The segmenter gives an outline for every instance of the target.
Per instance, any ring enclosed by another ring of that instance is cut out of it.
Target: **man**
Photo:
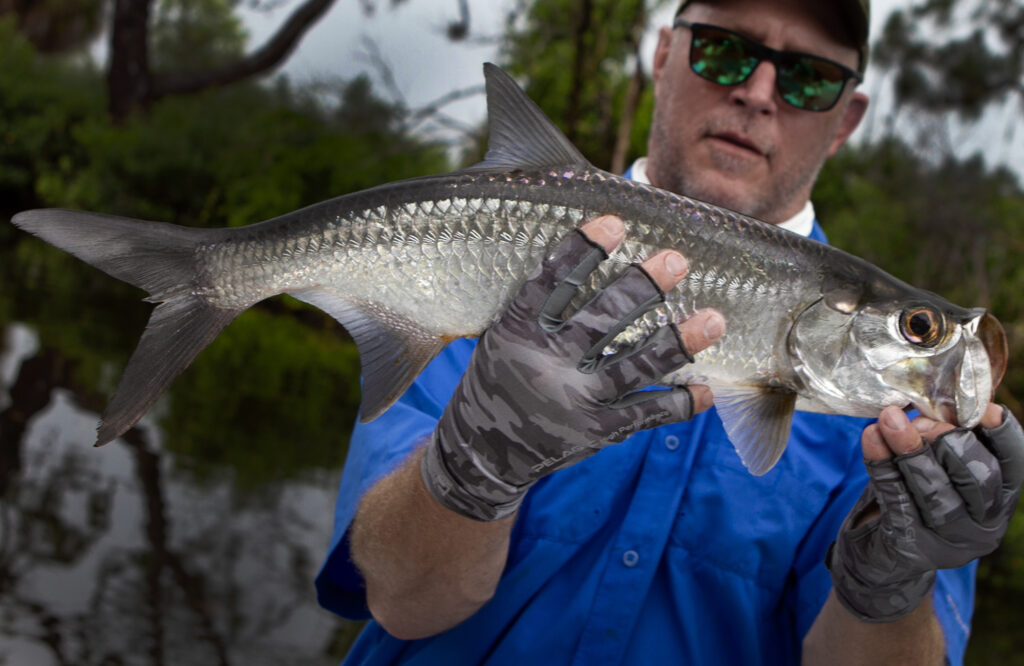
[[[386,415],[355,431],[338,502],[335,536],[318,582],[321,604],[348,617],[374,617],[350,653],[350,663],[495,664],[773,663],[961,663],[973,600],[973,565],[955,569],[998,545],[1019,493],[1024,443],[1018,424],[993,405],[976,434],[922,419],[911,425],[900,409],[888,408],[876,426],[862,419],[797,413],[788,449],[774,470],[759,479],[746,472],[722,431],[706,387],[636,394],[654,376],[714,342],[728,325],[717,312],[701,311],[611,379],[577,373],[578,333],[592,340],[615,321],[614,311],[676,285],[686,274],[685,258],[673,252],[659,252],[566,322],[559,321],[567,277],[589,269],[624,238],[621,221],[601,217],[568,237],[479,343],[455,341]],[[807,0],[705,0],[682,3],[673,27],[661,29],[654,65],[656,107],[647,160],[634,165],[631,177],[722,205],[823,240],[808,199],[819,169],[856,128],[868,104],[849,79],[864,68],[868,3]],[[561,400],[567,385],[583,400]],[[619,442],[594,453],[592,441]],[[963,471],[981,470],[982,481]]]

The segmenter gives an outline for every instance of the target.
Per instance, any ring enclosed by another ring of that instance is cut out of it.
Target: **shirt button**
[[[677,449],[680,445],[680,441],[678,437],[674,435],[670,435],[665,438],[665,445],[669,450],[673,451]]]
[[[639,559],[639,554],[634,550],[627,550],[623,555],[622,560],[624,565],[628,567],[633,567],[638,563]]]

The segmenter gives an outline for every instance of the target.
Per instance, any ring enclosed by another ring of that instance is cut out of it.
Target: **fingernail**
[[[891,456],[891,453],[888,449],[880,432],[878,424],[870,424],[864,431],[862,435],[862,450],[866,460],[879,461],[884,460]]]
[[[723,335],[725,328],[725,323],[721,315],[714,313],[707,318],[704,325],[704,333],[707,338],[711,340],[717,339]]]
[[[911,421],[912,424],[919,433],[923,435],[931,431],[937,424],[937,422],[926,417],[920,416]]]
[[[688,264],[683,256],[674,252],[670,252],[666,254],[664,262],[665,267],[672,276],[679,276],[685,274],[688,269]]]
[[[624,232],[624,226],[621,220],[614,216],[606,216],[602,219],[601,226],[606,232],[614,236],[622,235]]]
[[[909,423],[905,414],[900,410],[896,408],[886,408],[881,415],[881,419],[888,428],[898,432],[904,430]]]

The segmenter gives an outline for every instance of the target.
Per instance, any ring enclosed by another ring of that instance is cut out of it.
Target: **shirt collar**
[[[796,215],[776,225],[777,226],[805,237],[810,237],[815,219],[815,211],[812,203],[808,200],[803,207]],[[647,157],[641,157],[635,161],[625,176],[632,180],[644,184],[651,185],[646,169],[647,163]]]

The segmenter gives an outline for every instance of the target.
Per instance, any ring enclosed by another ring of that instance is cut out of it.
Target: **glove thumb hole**
[[[854,514],[850,516],[850,528],[856,528],[875,520],[881,518],[881,508],[877,500],[872,498]]]

